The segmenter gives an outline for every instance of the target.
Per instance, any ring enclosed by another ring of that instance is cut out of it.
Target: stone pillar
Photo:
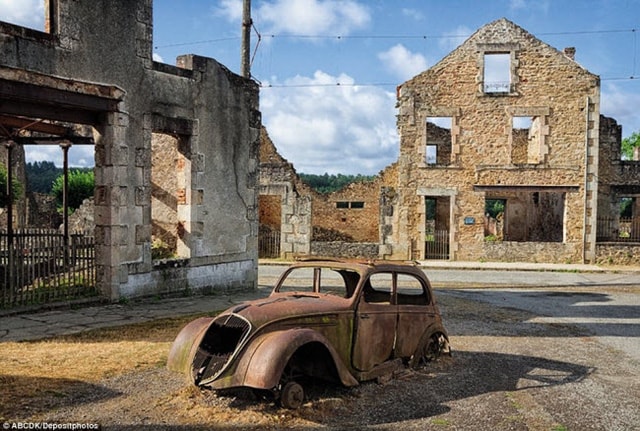
[[[127,205],[127,187],[128,179],[126,174],[127,158],[126,136],[128,121],[126,114],[120,113],[107,113],[104,122],[96,126],[98,133],[95,139],[95,233],[97,288],[106,297],[114,301],[119,299],[121,282],[126,281],[128,274],[126,266],[122,265],[124,249],[127,245],[128,224],[123,223],[121,212]]]

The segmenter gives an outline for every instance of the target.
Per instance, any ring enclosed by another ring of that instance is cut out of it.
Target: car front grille
[[[194,359],[193,365],[194,379],[197,384],[202,381],[214,379],[224,370],[235,352],[243,343],[250,331],[251,325],[247,320],[237,315],[231,314],[218,317],[212,322],[201,342]]]

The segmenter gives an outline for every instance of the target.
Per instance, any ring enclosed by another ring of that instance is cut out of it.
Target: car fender
[[[293,329],[270,332],[259,336],[251,342],[241,356],[235,374],[239,376],[243,376],[241,385],[261,389],[274,389],[280,381],[283,372],[289,360],[298,349],[308,343],[320,343],[326,348],[330,355],[336,368],[339,379],[346,386],[353,386],[358,385],[357,381],[346,367],[338,354],[325,337],[312,329],[304,328]]]
[[[195,354],[207,330],[213,321],[215,317],[201,317],[191,322],[182,328],[172,345],[167,360],[167,369],[185,374],[190,383],[194,384],[194,376],[192,368]]]
[[[436,334],[442,334],[446,343],[445,350],[442,352],[451,356],[451,349],[449,339],[447,333],[442,325],[438,323],[433,324],[429,325],[422,335],[418,344],[415,352],[410,361],[410,366],[413,368],[417,366],[420,360],[419,356],[421,351],[423,350],[431,338]]]

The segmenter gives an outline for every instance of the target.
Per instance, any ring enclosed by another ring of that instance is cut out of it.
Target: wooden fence
[[[95,248],[94,239],[91,235],[75,233],[67,237],[55,230],[34,229],[14,230],[10,237],[6,231],[0,231],[0,308],[9,308],[73,300],[97,295],[95,263]]]

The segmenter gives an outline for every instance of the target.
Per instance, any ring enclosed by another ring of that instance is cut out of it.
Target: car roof
[[[369,259],[311,256],[296,256],[295,261],[291,266],[294,267],[311,267],[315,266],[349,268],[356,269],[361,272],[382,271],[402,271],[412,273],[420,273],[424,274],[416,261],[406,261]]]

